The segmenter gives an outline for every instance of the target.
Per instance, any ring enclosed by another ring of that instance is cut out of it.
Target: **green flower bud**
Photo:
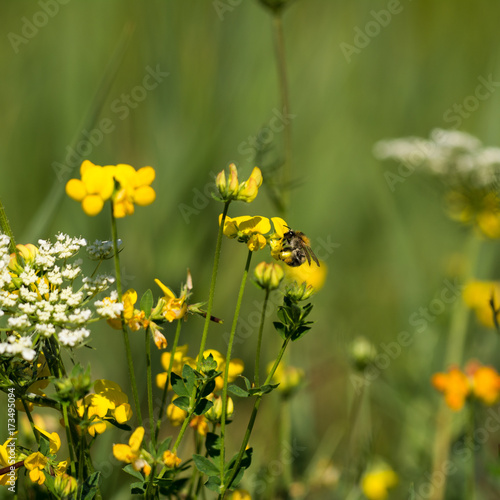
[[[257,283],[262,289],[273,290],[278,288],[284,276],[284,272],[282,268],[279,264],[275,263],[271,263],[261,262],[256,267],[254,271],[254,275]]]

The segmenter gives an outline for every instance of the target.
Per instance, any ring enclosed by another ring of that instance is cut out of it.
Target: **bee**
[[[298,231],[294,231],[287,226],[289,230],[284,234],[280,242],[281,248],[279,255],[280,260],[284,261],[288,265],[292,267],[297,267],[305,263],[306,259],[309,265],[311,265],[311,257],[319,268],[320,264],[319,261],[310,246],[310,239],[303,233]]]

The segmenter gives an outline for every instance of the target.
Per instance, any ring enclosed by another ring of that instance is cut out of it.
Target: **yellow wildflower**
[[[230,238],[236,238],[241,242],[245,242],[251,251],[255,251],[264,248],[267,242],[265,235],[271,231],[271,225],[269,219],[264,217],[256,216],[241,216],[233,218],[227,217],[225,218],[223,231],[224,235]],[[222,213],[219,218],[219,224],[221,223],[222,217]]]
[[[237,489],[232,492],[229,498],[229,500],[251,500],[251,497],[248,491],[246,490],[241,489]]]
[[[472,392],[476,398],[480,399],[485,405],[493,405],[498,401],[500,393],[500,376],[495,369],[489,366],[483,366],[476,362],[469,362],[466,371],[469,375],[471,380]]]
[[[485,326],[491,328],[495,328],[493,310],[490,303],[492,299],[496,309],[500,308],[500,282],[488,281],[470,281],[465,287],[463,291],[463,299],[468,306],[474,309],[478,320]]]
[[[169,323],[176,319],[180,319],[184,317],[188,309],[186,300],[187,296],[187,290],[184,286],[183,292],[179,298],[175,297],[174,293],[159,280],[155,279],[156,284],[161,288],[164,294],[163,300],[162,315]]]
[[[45,481],[45,475],[43,472],[43,470],[48,463],[49,459],[39,452],[35,452],[27,457],[24,461],[24,465],[29,472],[29,476],[32,482],[39,483],[37,484],[42,485]]]
[[[120,461],[132,464],[133,468],[138,471],[142,471],[147,477],[151,471],[151,467],[141,452],[141,446],[144,435],[144,427],[139,426],[132,434],[129,440],[129,444],[113,444],[113,455]]]
[[[396,473],[393,470],[386,468],[376,469],[364,475],[361,482],[361,487],[364,494],[369,500],[385,500],[388,496],[388,489],[393,487],[397,484],[398,480]]]
[[[39,427],[35,426],[36,430],[41,434],[42,434],[49,440],[50,452],[52,454],[56,454],[59,449],[61,445],[61,441],[59,435],[55,432],[49,434],[49,433]]]
[[[95,216],[102,210],[105,201],[111,198],[114,188],[114,182],[111,170],[102,167],[94,164],[88,160],[84,160],[80,168],[81,179],[70,179],[66,185],[66,192],[68,196],[76,201],[81,202],[84,212],[90,216]]]
[[[107,429],[106,420],[113,419],[119,423],[123,423],[129,420],[133,414],[126,394],[122,392],[118,384],[108,380],[100,379],[95,382],[94,386],[95,394],[88,394],[83,401],[78,402],[78,414],[83,418],[86,408],[88,417],[91,421],[88,431],[92,436],[103,433]]]
[[[182,461],[179,457],[177,457],[176,453],[169,451],[171,450],[166,450],[163,454],[163,462],[167,467],[171,468],[175,468],[179,466]]]
[[[301,283],[305,282],[309,285],[313,287],[315,292],[322,288],[325,282],[327,273],[327,268],[323,261],[321,261],[321,266],[319,266],[313,261],[311,261],[310,265],[303,265],[295,267],[286,266],[285,271],[286,277],[288,281],[296,281],[297,283]]]
[[[113,173],[114,178],[118,181],[119,187],[113,196],[113,213],[116,218],[120,218],[134,213],[134,205],[146,206],[154,202],[156,195],[155,191],[150,185],[155,178],[155,172],[153,168],[149,166],[140,169],[136,171],[132,166],[125,164],[117,164]]]
[[[192,418],[189,424],[191,428],[195,429],[200,436],[205,436],[208,432],[209,428],[208,424],[207,419],[204,415],[200,415]]]

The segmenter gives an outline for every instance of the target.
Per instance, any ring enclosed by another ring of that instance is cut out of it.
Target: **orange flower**
[[[474,396],[483,401],[487,405],[492,405],[497,402],[500,394],[500,377],[494,368],[487,366],[482,366],[477,363],[469,363],[469,366],[472,365],[469,372],[472,379],[471,385]]]
[[[432,385],[438,390],[444,393],[446,403],[453,411],[459,411],[464,406],[466,397],[467,397],[470,391],[470,386],[468,377],[457,367],[453,367],[449,369],[448,373],[437,373],[432,376]]]

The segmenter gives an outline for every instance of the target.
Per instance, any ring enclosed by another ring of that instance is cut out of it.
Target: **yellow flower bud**
[[[275,263],[271,263],[261,262],[256,267],[254,271],[254,275],[257,283],[260,287],[264,289],[273,290],[278,288],[284,276],[284,272],[282,268],[279,264]]]
[[[170,468],[175,468],[179,466],[182,461],[181,459],[177,457],[176,453],[171,452],[170,450],[166,450],[163,454],[163,461],[166,466]]]
[[[78,484],[77,480],[73,477],[67,474],[63,474],[56,477],[54,483],[54,488],[57,494],[62,497],[70,497],[72,493],[76,492]]]
[[[206,418],[212,422],[219,422],[221,418],[222,414],[222,398],[219,396],[211,398],[207,398],[212,400],[213,405],[205,414]],[[234,411],[234,404],[231,398],[229,396],[227,400],[226,418],[230,418]]]

